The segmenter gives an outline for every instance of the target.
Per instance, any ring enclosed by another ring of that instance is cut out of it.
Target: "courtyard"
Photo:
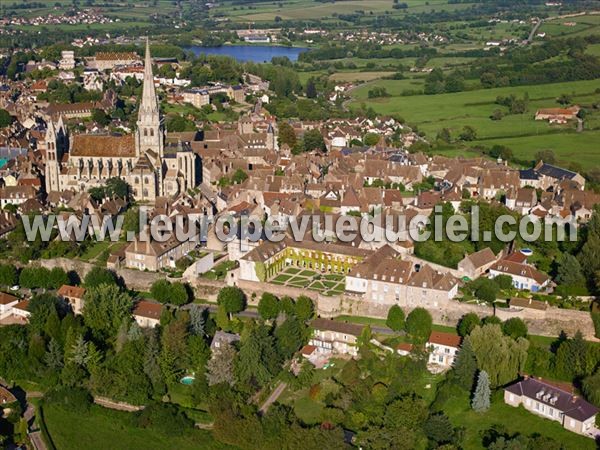
[[[298,267],[287,266],[268,281],[274,284],[312,290],[317,291],[325,295],[337,295],[342,293],[345,288],[345,276],[340,274],[322,274],[312,270]]]

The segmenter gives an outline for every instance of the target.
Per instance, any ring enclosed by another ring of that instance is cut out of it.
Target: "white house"
[[[154,328],[160,324],[160,319],[163,309],[163,305],[159,303],[143,300],[139,300],[135,306],[132,314],[134,319],[141,328]]]
[[[19,302],[18,298],[6,293],[0,291],[0,319],[2,319],[13,313],[13,307]]]
[[[426,344],[426,348],[430,349],[428,364],[430,372],[438,373],[450,369],[454,363],[457,354],[458,354],[461,342],[461,337],[455,334],[443,332],[433,331],[430,336]]]
[[[527,376],[525,379],[507,387],[504,392],[504,402],[512,406],[517,407],[521,405],[528,411],[541,417],[559,422],[567,430],[580,434],[590,434],[594,429],[598,408],[579,397],[555,385]]]

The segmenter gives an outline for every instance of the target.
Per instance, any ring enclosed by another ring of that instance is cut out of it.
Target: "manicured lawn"
[[[93,405],[87,415],[65,410],[57,406],[47,405],[44,409],[44,416],[48,431],[54,444],[58,450],[103,450],[107,449],[120,450],[155,450],[172,449],[191,450],[200,448],[210,450],[231,448],[214,440],[209,432],[200,430],[191,429],[182,435],[166,436],[157,430],[137,428],[131,424],[130,413],[109,410]]]
[[[294,402],[294,411],[299,418],[306,424],[314,424],[319,422],[321,417],[322,412],[324,408],[323,404],[314,400],[307,396],[305,396],[300,398]]]
[[[100,241],[93,244],[82,254],[80,258],[85,261],[90,261],[94,259],[99,256],[102,252],[110,247],[115,243],[109,240]]]
[[[289,280],[289,279],[293,277],[290,275],[279,274],[274,280],[275,281],[279,281],[284,282]]]
[[[311,277],[317,274],[314,272],[310,270],[304,270],[298,275]]]
[[[552,438],[563,444],[568,449],[594,449],[595,445],[593,440],[573,433],[566,430],[557,422],[542,418],[526,411],[523,407],[515,408],[504,403],[503,394],[500,390],[493,397],[491,408],[485,413],[476,413],[470,408],[469,399],[466,393],[462,396],[451,396],[443,407],[444,412],[448,415],[452,422],[456,426],[466,427],[463,447],[470,449],[484,448],[482,444],[482,433],[496,424],[506,428],[510,434],[519,433],[527,436],[535,433]]]
[[[457,138],[463,127],[469,125],[475,128],[479,140],[472,143],[490,147],[496,144],[506,145],[512,149],[516,157],[523,159],[533,159],[533,154],[542,149],[552,149],[560,159],[573,160],[583,163],[600,164],[600,157],[597,151],[597,143],[600,136],[600,131],[591,129],[597,122],[593,114],[582,133],[575,133],[575,124],[560,126],[553,126],[544,121],[534,121],[535,110],[542,108],[557,107],[556,98],[565,93],[573,95],[573,102],[582,105],[592,104],[600,100],[600,94],[595,92],[599,85],[598,80],[594,80],[474,90],[448,94],[401,96],[402,91],[409,89],[416,90],[421,89],[423,79],[406,79],[404,80],[379,80],[360,87],[352,91],[353,101],[350,106],[359,106],[362,101],[382,114],[396,114],[404,118],[411,124],[415,124],[432,139],[443,128],[449,128],[453,138]],[[528,111],[524,114],[503,116],[502,120],[491,120],[490,115],[497,109],[507,112],[506,108],[495,103],[496,97],[514,95],[521,97],[527,93],[529,97]],[[368,91],[376,86],[384,87],[392,97],[368,99]]]
[[[385,319],[357,316],[344,315],[340,315],[333,320],[344,322],[360,324],[367,325],[386,326]]]

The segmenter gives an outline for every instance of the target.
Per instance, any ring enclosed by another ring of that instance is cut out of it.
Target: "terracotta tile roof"
[[[538,284],[542,285],[549,280],[549,276],[542,272],[541,272],[532,266],[525,264],[516,263],[506,259],[505,258],[492,266],[492,270],[506,274],[511,275],[524,277],[535,280]]]
[[[159,320],[163,309],[163,305],[159,303],[151,302],[143,300],[139,300],[133,311],[133,315],[147,318]]]
[[[135,157],[136,154],[134,136],[132,135],[119,136],[105,135],[82,135],[74,135],[70,154],[73,157],[112,157]]]
[[[400,350],[408,352],[412,351],[413,347],[413,345],[409,343],[399,343],[396,347],[397,350]]]
[[[30,300],[22,300],[13,307],[15,308],[24,311],[28,311],[29,301]]]
[[[474,267],[477,268],[482,267],[495,261],[496,260],[496,256],[492,250],[488,247],[487,247],[479,251],[471,254],[466,257],[470,260]]]
[[[462,338],[458,335],[450,333],[436,331],[432,331],[432,332],[428,340],[428,344],[435,344],[447,346],[456,348],[460,347],[461,341]]]
[[[68,285],[62,285],[56,293],[60,296],[66,297],[81,298],[85,295],[86,289],[81,287]]]
[[[314,352],[317,348],[316,346],[312,345],[305,345],[300,351],[302,355],[309,356],[314,353]]]
[[[0,405],[5,404],[9,404],[17,401],[16,397],[9,391],[5,388],[1,386],[0,387]],[[2,409],[1,405],[0,407],[0,411]]]
[[[7,293],[1,292],[0,293],[0,305],[7,305],[14,302],[19,300],[18,298],[11,295]]]

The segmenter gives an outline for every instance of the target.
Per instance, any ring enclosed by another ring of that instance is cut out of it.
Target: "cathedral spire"
[[[158,103],[154,83],[150,50],[148,36],[146,40],[145,61],[144,66],[144,77],[143,92],[140,107],[140,112],[147,114],[152,113],[158,114]]]

